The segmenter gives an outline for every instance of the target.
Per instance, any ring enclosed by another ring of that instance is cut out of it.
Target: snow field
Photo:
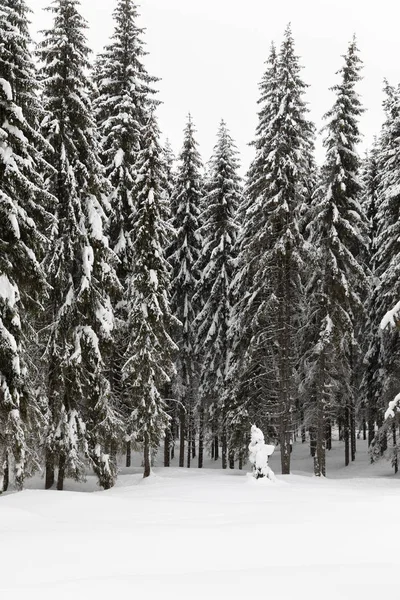
[[[399,478],[382,476],[389,466],[382,462],[378,469],[374,466],[368,470],[369,478],[320,480],[306,475],[277,476],[277,481],[255,480],[245,472],[204,469],[156,468],[154,477],[144,481],[137,467],[121,475],[115,488],[107,492],[83,493],[31,490],[0,497],[0,597],[13,599],[102,600],[107,598],[176,599],[268,598],[317,600],[321,599],[368,600],[386,596],[397,598],[400,560],[397,546],[400,530],[396,512],[400,499]],[[336,469],[336,478],[343,471]],[[296,461],[301,464],[301,454]]]

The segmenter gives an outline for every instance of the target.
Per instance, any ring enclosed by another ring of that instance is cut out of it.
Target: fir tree
[[[359,176],[360,161],[357,152],[357,145],[360,139],[358,120],[362,112],[361,103],[355,87],[360,78],[361,63],[355,39],[353,39],[344,58],[345,64],[339,72],[340,82],[332,88],[336,95],[335,104],[325,117],[328,121],[325,140],[326,160],[322,172],[321,188],[316,194],[309,226],[312,245],[317,249],[314,275],[308,286],[308,295],[312,299],[308,321],[315,330],[314,340],[306,357],[308,374],[305,386],[309,395],[308,409],[310,419],[316,430],[315,474],[325,476],[325,448],[326,420],[333,410],[343,424],[347,465],[350,459],[350,445],[353,459],[355,451],[355,385],[354,373],[358,351],[357,334],[358,320],[363,309],[363,299],[368,289],[365,270],[363,263],[367,241],[367,230],[364,215],[360,204],[361,186]]]
[[[8,487],[8,462],[13,460],[16,488],[22,487],[25,474],[37,466],[38,434],[42,425],[40,407],[32,388],[33,371],[26,349],[32,340],[34,319],[43,300],[46,287],[45,276],[39,262],[46,247],[46,239],[42,233],[52,220],[46,210],[51,204],[51,197],[45,190],[42,174],[50,168],[42,159],[40,154],[45,144],[36,129],[39,111],[37,96],[37,79],[30,51],[30,39],[28,31],[27,8],[22,0],[5,0],[0,7],[0,114],[0,471],[0,492]]]
[[[220,430],[222,442],[222,467],[227,468],[227,440],[225,420],[227,408],[221,404],[221,399],[225,398],[227,379],[227,368],[229,357],[228,333],[232,307],[232,284],[234,251],[238,227],[235,218],[241,198],[241,188],[238,167],[237,151],[231,136],[224,121],[222,121],[218,133],[218,140],[211,159],[207,185],[207,193],[204,199],[205,210],[202,216],[203,224],[199,232],[203,241],[203,249],[200,263],[204,263],[197,295],[203,298],[203,305],[196,320],[197,337],[197,353],[201,358],[199,412],[199,468],[203,463],[204,426],[207,408],[211,408],[212,412],[222,420],[219,427],[213,424],[214,434]]]
[[[126,402],[132,404],[131,421],[131,429],[137,441],[142,444],[144,451],[144,477],[149,476],[151,467],[151,450],[157,450],[169,420],[165,402],[161,396],[161,390],[175,373],[172,355],[177,349],[170,336],[171,327],[177,324],[171,312],[169,299],[170,287],[170,269],[164,255],[167,244],[170,240],[171,230],[165,219],[164,192],[167,184],[162,150],[158,140],[159,132],[155,118],[152,113],[143,135],[143,146],[138,158],[138,175],[136,188],[137,206],[135,213],[134,225],[131,231],[131,242],[133,250],[133,268],[126,295],[126,303],[129,309],[128,318],[129,343],[123,368],[123,380],[124,390],[127,397]]]
[[[111,42],[97,60],[97,67],[95,73],[95,80],[98,92],[94,105],[100,136],[102,140],[101,153],[107,176],[113,189],[111,200],[113,211],[110,227],[110,245],[119,258],[118,274],[122,284],[131,273],[132,257],[132,249],[129,245],[135,199],[132,193],[136,178],[136,159],[141,146],[142,130],[146,122],[150,99],[154,92],[150,86],[156,79],[149,76],[141,60],[145,54],[141,38],[143,30],[138,28],[136,21],[138,17],[137,5],[131,0],[118,0],[114,15],[115,29]]]
[[[113,16],[115,26],[113,35],[109,44],[97,58],[94,79],[97,91],[94,103],[95,112],[101,141],[101,155],[106,174],[112,188],[111,200],[112,210],[109,226],[109,235],[111,248],[118,257],[117,274],[122,285],[121,294],[125,290],[132,275],[133,263],[132,231],[136,200],[134,190],[137,173],[136,161],[141,147],[143,130],[154,91],[150,85],[157,80],[148,74],[143,64],[145,52],[142,37],[144,31],[137,26],[138,9],[133,0],[118,0]],[[114,397],[122,401],[121,378],[122,357],[126,350],[126,334],[127,308],[121,296],[115,299],[116,309],[116,327],[114,333],[114,350],[111,357],[110,372],[111,383]],[[131,454],[131,442],[127,434],[127,466],[130,466]]]
[[[196,307],[193,301],[199,276],[197,265],[201,247],[199,232],[199,217],[202,195],[201,160],[194,135],[195,131],[190,114],[184,133],[184,142],[180,157],[180,164],[176,179],[176,186],[172,201],[172,223],[177,235],[170,250],[170,259],[172,266],[172,306],[174,314],[183,325],[177,336],[179,349],[177,386],[180,405],[180,449],[179,466],[184,466],[185,434],[187,432],[188,446],[188,466],[190,466],[194,429],[194,414],[196,390],[195,345],[196,336],[194,326],[196,315]]]
[[[363,374],[361,382],[360,409],[363,427],[363,435],[366,440],[368,429],[368,445],[370,445],[375,435],[375,423],[381,420],[377,413],[377,404],[380,393],[376,387],[377,378],[379,369],[379,349],[380,345],[379,322],[380,318],[376,311],[376,302],[375,291],[378,285],[378,279],[374,276],[375,268],[376,240],[378,229],[378,214],[380,175],[379,156],[380,148],[376,138],[372,147],[367,154],[363,163],[362,174],[363,189],[362,206],[367,219],[369,235],[369,245],[365,259],[372,273],[371,290],[365,303],[367,318],[365,325],[365,334],[363,342],[363,349],[365,353]]]
[[[114,256],[103,233],[109,209],[105,199],[109,191],[101,168],[90,99],[90,86],[87,75],[89,54],[85,36],[86,23],[78,12],[79,0],[56,0],[50,9],[54,16],[54,27],[44,33],[44,40],[40,46],[40,55],[43,65],[44,105],[49,115],[44,123],[44,131],[53,148],[52,161],[57,173],[48,183],[57,199],[57,224],[52,233],[52,248],[44,264],[53,289],[49,308],[50,322],[47,328],[48,394],[50,410],[50,425],[47,435],[46,487],[50,487],[54,480],[54,467],[58,466],[58,489],[62,489],[64,478],[70,476],[79,479],[84,472],[83,453],[87,456],[98,477],[100,485],[108,489],[113,483],[117,468],[109,455],[109,450],[116,437],[119,426],[118,417],[110,400],[110,388],[106,377],[104,359],[106,346],[110,343],[113,326],[113,312],[109,295],[119,286],[114,269]]]
[[[310,151],[312,147],[313,127],[306,118],[307,110],[303,97],[306,85],[301,80],[298,59],[294,52],[294,42],[288,26],[278,58],[272,49],[269,67],[262,83],[262,98],[263,108],[260,113],[256,141],[256,157],[248,173],[246,218],[240,243],[238,284],[242,287],[236,311],[240,318],[244,339],[240,342],[243,368],[239,381],[248,388],[235,393],[247,403],[246,414],[258,407],[264,411],[264,419],[273,418],[273,424],[277,427],[281,450],[282,473],[290,473],[290,444],[293,426],[291,419],[295,404],[295,370],[298,358],[297,354],[299,321],[301,316],[298,309],[302,294],[301,275],[304,240],[299,228],[300,211],[305,201],[306,179],[309,173]],[[276,377],[278,383],[274,392],[271,384]],[[269,424],[258,420],[266,430]],[[269,407],[265,407],[265,398],[268,398]]]
[[[378,228],[375,242],[374,269],[377,284],[373,292],[371,302],[374,307],[375,323],[376,329],[367,355],[368,399],[371,413],[371,428],[373,419],[380,429],[375,437],[372,452],[379,455],[386,450],[387,440],[387,423],[384,423],[384,413],[389,402],[398,393],[400,382],[399,346],[400,342],[399,331],[396,326],[382,336],[377,327],[385,314],[397,304],[399,296],[399,258],[400,254],[399,235],[399,196],[398,180],[400,169],[400,148],[399,143],[400,121],[400,89],[386,84],[385,89],[386,95],[384,106],[386,117],[380,139],[378,205],[377,218]]]
[[[227,414],[227,426],[230,448],[238,453],[242,461],[247,457],[248,433],[253,423],[257,421],[270,434],[268,419],[264,409],[266,397],[270,400],[270,376],[273,361],[266,357],[265,351],[256,347],[258,341],[262,337],[260,325],[254,326],[257,321],[257,314],[267,300],[269,294],[264,281],[262,286],[252,288],[257,269],[257,259],[267,247],[267,213],[264,209],[266,178],[265,165],[267,158],[272,151],[272,124],[276,118],[279,108],[277,73],[278,65],[276,49],[272,43],[266,71],[260,84],[260,103],[261,107],[254,145],[256,154],[248,172],[246,190],[238,209],[237,219],[241,226],[236,249],[238,256],[232,289],[235,303],[229,335],[232,351],[228,375],[230,408]],[[256,302],[250,301],[252,293],[260,298]]]

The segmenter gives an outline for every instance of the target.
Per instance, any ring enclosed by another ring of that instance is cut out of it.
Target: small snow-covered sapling
[[[273,454],[275,447],[272,445],[265,444],[264,436],[261,430],[254,425],[251,428],[251,441],[249,445],[249,460],[253,467],[253,476],[257,479],[265,477],[271,480],[275,480],[275,476],[272,470],[268,465],[269,456]]]

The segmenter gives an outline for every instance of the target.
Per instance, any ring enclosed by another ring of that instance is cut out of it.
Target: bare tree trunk
[[[219,458],[219,440],[218,435],[215,435],[213,442],[214,446],[214,459],[216,462]]]
[[[199,411],[199,437],[198,460],[198,468],[202,468],[203,467],[204,445],[204,408],[202,404]]]
[[[191,427],[192,433],[192,459],[195,459],[196,457],[196,433],[194,428],[194,424],[192,422],[192,429]]]
[[[227,469],[227,450],[228,452],[227,445],[227,438],[225,428],[223,428],[222,435],[222,441],[221,439],[222,447],[222,467],[223,469]]]
[[[281,452],[281,469],[283,475],[290,474],[290,456],[291,452],[290,435],[288,432],[282,432],[280,440]]]
[[[235,467],[235,457],[233,452],[231,450],[229,453],[229,467],[230,469],[234,469]]]
[[[171,436],[171,431],[169,427],[168,427],[165,432],[164,445],[164,467],[170,467],[170,456]]]
[[[187,420],[187,468],[191,467],[192,445],[192,437],[193,433],[192,428],[192,419],[191,410],[188,411]]]
[[[126,467],[130,467],[131,465],[131,456],[132,452],[131,447],[131,440],[128,440],[126,443]]]
[[[5,492],[8,490],[10,481],[10,468],[9,461],[7,455],[6,456],[3,465],[3,475],[2,477],[3,481],[2,486],[0,486],[0,494],[1,492]]]
[[[316,451],[317,440],[316,439],[316,430],[314,426],[310,426],[309,428],[310,442],[310,451],[311,457],[315,457]]]
[[[186,415],[184,407],[182,406],[180,410],[180,444],[179,463],[179,467],[184,467],[185,453],[185,425]]]
[[[375,406],[373,406],[372,401],[369,401],[368,406],[368,412],[367,416],[368,422],[368,446],[370,446],[375,436],[375,427],[376,417]]]
[[[348,466],[350,462],[350,428],[349,419],[350,421],[349,408],[347,404],[344,410],[344,416],[343,431],[345,447],[345,466]]]
[[[325,417],[324,413],[325,409],[323,400],[321,397],[318,401],[317,414],[317,423],[316,434],[317,432],[316,441],[316,451],[314,459],[314,475],[326,477],[326,432]]]
[[[46,490],[52,488],[54,484],[55,480],[55,474],[54,457],[48,450],[46,453],[45,476],[45,488]]]
[[[326,449],[328,450],[332,450],[332,427],[330,419],[326,419]]]
[[[392,427],[393,446],[395,450],[395,455],[393,463],[395,474],[397,474],[398,470],[398,466],[397,447],[396,449],[397,443],[396,426],[396,422],[393,418]]]
[[[355,462],[356,454],[356,419],[355,412],[354,399],[353,401],[350,410],[350,421],[351,443],[351,460]]]
[[[59,458],[58,471],[57,486],[57,490],[61,491],[63,490],[65,475],[65,470],[66,460],[65,458],[62,454]]]
[[[145,434],[144,439],[144,471],[143,478],[146,478],[150,476],[151,472],[151,455],[149,441],[148,436],[149,435]]]

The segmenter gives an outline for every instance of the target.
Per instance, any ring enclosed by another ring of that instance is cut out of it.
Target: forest
[[[142,453],[144,478],[150,475],[154,460],[168,468],[175,459],[180,467],[203,468],[206,455],[223,469],[246,469],[252,425],[258,426],[269,445],[280,446],[281,474],[290,474],[293,444],[307,444],[315,476],[324,477],[333,439],[343,441],[345,467],[356,460],[358,438],[368,441],[370,462],[386,457],[398,471],[400,432],[396,398],[400,388],[400,88],[386,81],[382,92],[385,120],[368,152],[361,157],[359,120],[365,105],[356,88],[362,76],[362,62],[355,35],[338,58],[338,72],[332,74],[334,104],[326,107],[325,124],[321,133],[309,119],[301,63],[290,24],[270,49],[259,91],[258,123],[252,142],[254,156],[246,175],[241,178],[239,151],[224,119],[219,125],[212,157],[201,157],[196,139],[195,115],[187,115],[180,153],[176,156],[157,120],[157,78],[146,70],[145,31],[138,26],[139,6],[132,0],[114,0],[114,33],[100,54],[93,57],[86,38],[87,24],[80,12],[80,0],[55,0],[49,5],[54,24],[36,40],[31,39],[29,0],[2,0],[0,6],[0,491],[23,490],[24,482],[36,472],[44,474],[44,487],[62,489],[67,478],[81,482],[90,471],[104,490],[115,486],[120,463],[130,467],[132,452]],[[315,160],[315,141],[322,134],[326,154],[322,165]]]

